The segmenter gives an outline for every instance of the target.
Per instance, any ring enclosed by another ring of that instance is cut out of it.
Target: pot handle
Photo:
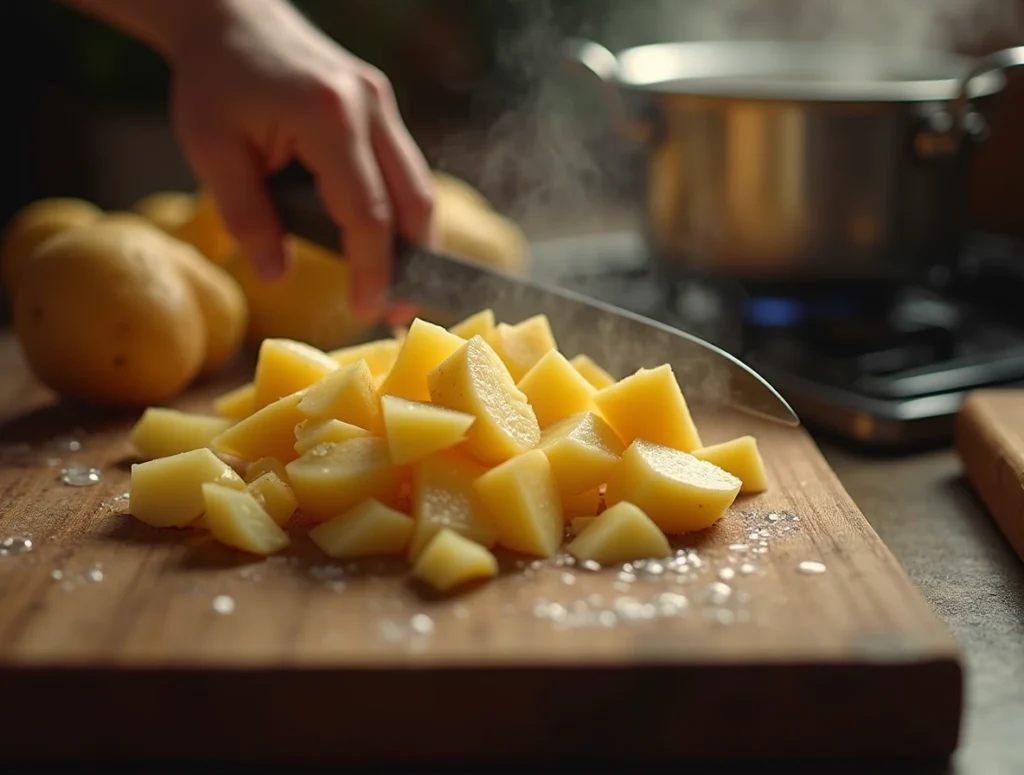
[[[653,136],[653,126],[631,115],[623,99],[618,82],[619,62],[616,56],[606,47],[594,41],[582,38],[567,38],[561,46],[562,64],[569,69],[578,72],[582,70],[599,81],[606,105],[615,129],[627,139],[637,144],[646,144]]]
[[[996,70],[1006,70],[1017,67],[1024,67],[1024,45],[997,51],[977,61],[959,81],[957,94],[950,106],[949,114],[942,114],[941,126],[933,126],[932,130],[917,137],[917,148],[921,155],[930,157],[954,155],[958,152],[965,138],[983,139],[987,131],[984,119],[974,111],[969,94],[970,83],[976,78]]]

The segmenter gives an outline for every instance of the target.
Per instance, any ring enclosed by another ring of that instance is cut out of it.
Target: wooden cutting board
[[[978,390],[967,397],[958,415],[955,430],[956,446],[966,474],[980,497],[984,501],[1005,535],[1020,556],[1024,559],[1024,390]]]
[[[0,695],[5,709],[0,745],[6,756],[65,756],[421,759],[541,757],[719,758],[801,756],[947,755],[957,746],[963,678],[955,644],[802,430],[709,418],[701,425],[709,442],[754,430],[770,467],[771,492],[742,500],[719,525],[678,545],[684,557],[642,568],[592,570],[504,557],[509,574],[451,601],[425,598],[388,564],[338,565],[325,561],[299,530],[289,555],[260,563],[215,545],[197,532],[155,531],[124,514],[131,452],[124,433],[135,417],[102,417],[59,405],[28,377],[9,338],[0,346],[0,433],[5,457],[0,476],[0,536],[30,536],[34,550],[0,558]],[[59,482],[60,469],[72,463],[100,468],[102,480],[93,487],[72,488]],[[199,387],[178,405],[201,409],[226,383]],[[800,563],[823,563],[824,573],[802,572]],[[71,452],[66,433],[82,443]]]

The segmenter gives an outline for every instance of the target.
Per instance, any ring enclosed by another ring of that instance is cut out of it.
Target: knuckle
[[[390,202],[384,197],[369,195],[355,199],[353,218],[366,230],[378,233],[382,233],[392,230],[393,218]]]
[[[390,103],[394,101],[394,91],[391,82],[383,72],[376,68],[372,67],[367,67],[361,75],[364,86],[378,103]]]
[[[404,205],[412,218],[418,221],[426,221],[432,217],[435,206],[435,194],[433,182],[429,179],[415,182],[408,193]]]
[[[344,89],[334,84],[318,80],[308,85],[304,91],[303,112],[307,118],[317,119],[328,118],[337,126],[337,130],[347,134],[353,132],[355,124],[352,113],[352,95]]]

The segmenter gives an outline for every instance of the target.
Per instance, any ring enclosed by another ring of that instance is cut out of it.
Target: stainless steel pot
[[[790,281],[900,281],[919,278],[929,267],[953,259],[963,232],[969,150],[985,136],[987,103],[1005,87],[1002,69],[1024,64],[1024,47],[1007,49],[979,61],[951,54],[868,47],[769,42],[691,42],[639,46],[615,54],[593,41],[575,39],[566,42],[566,61],[587,69],[602,80],[614,118],[626,138],[646,148],[646,216],[652,249],[663,270],[697,266],[746,280]]]

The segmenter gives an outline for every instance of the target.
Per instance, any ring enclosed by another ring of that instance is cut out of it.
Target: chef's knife
[[[689,402],[726,405],[793,427],[800,423],[795,413],[768,382],[736,358],[700,338],[630,312],[560,288],[546,286],[431,250],[400,238],[396,240],[391,298],[414,304],[436,322],[448,324],[490,307],[499,321],[516,322],[537,314],[546,314],[561,352],[568,357],[586,353],[619,379],[643,367],[652,368],[669,362]],[[268,179],[268,190],[287,232],[343,254],[341,232],[323,208],[310,173],[297,164]]]

